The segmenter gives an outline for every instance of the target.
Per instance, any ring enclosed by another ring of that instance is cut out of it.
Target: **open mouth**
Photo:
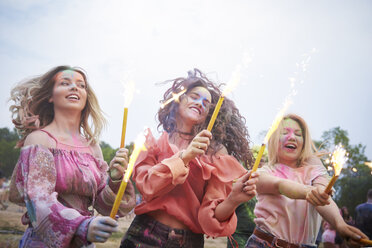
[[[200,115],[201,114],[201,110],[198,108],[193,106],[189,108],[194,111]]]
[[[80,100],[80,97],[78,95],[74,94],[71,94],[66,97],[66,98],[70,100]]]
[[[294,144],[290,143],[288,144],[287,145],[286,143],[285,148],[292,150],[298,149],[296,148],[298,147]]]

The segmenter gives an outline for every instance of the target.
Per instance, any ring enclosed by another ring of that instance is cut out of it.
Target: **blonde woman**
[[[355,228],[346,224],[340,214],[337,206],[331,198],[323,192],[329,181],[329,177],[325,168],[320,161],[314,154],[315,148],[311,139],[308,127],[305,121],[299,115],[289,114],[283,118],[278,128],[268,142],[268,149],[269,163],[261,168],[257,185],[257,202],[254,210],[256,227],[253,234],[248,240],[246,247],[316,247],[315,242],[321,223],[321,216],[335,228],[340,234],[349,239],[351,244],[356,244],[355,240],[366,237],[362,232]]]
[[[10,108],[15,126],[18,130],[21,138],[17,146],[22,147],[20,157],[13,172],[10,193],[10,200],[18,204],[27,206],[27,211],[22,218],[22,224],[29,225],[20,242],[20,247],[79,247],[83,246],[94,247],[93,242],[105,242],[112,232],[117,231],[117,222],[109,217],[93,216],[93,207],[102,215],[109,215],[123,173],[127,165],[127,150],[121,148],[108,166],[104,160],[98,142],[98,137],[105,121],[95,95],[91,87],[88,83],[86,75],[81,69],[67,66],[57,66],[41,76],[35,77],[19,84],[11,92],[11,99],[14,103]],[[129,184],[124,198],[121,203],[119,215],[123,216],[133,208],[135,204],[133,186]],[[92,125],[88,122],[88,118],[92,120]],[[107,174],[109,169],[111,177]]]

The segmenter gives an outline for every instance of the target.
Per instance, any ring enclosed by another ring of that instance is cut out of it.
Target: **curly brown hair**
[[[213,127],[212,132],[213,137],[209,149],[211,149],[212,155],[218,151],[224,146],[227,150],[229,154],[233,156],[248,168],[251,166],[252,158],[252,153],[249,146],[250,138],[246,125],[246,120],[239,112],[233,101],[225,97],[225,98]],[[166,81],[165,83],[173,82],[171,87],[164,93],[162,103],[164,103],[175,95],[186,89],[186,93],[180,96],[181,98],[192,89],[199,86],[206,88],[211,93],[211,103],[207,117],[204,123],[194,125],[190,134],[191,139],[198,133],[206,128],[212,115],[219,98],[222,93],[220,89],[224,84],[217,85],[208,79],[200,70],[195,68],[194,70],[189,72],[187,78],[181,77],[171,80]],[[177,132],[176,118],[179,107],[179,101],[175,100],[159,109],[157,116],[159,122],[158,129],[162,127],[170,136],[175,132]]]

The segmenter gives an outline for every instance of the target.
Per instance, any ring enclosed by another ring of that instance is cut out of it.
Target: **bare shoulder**
[[[46,133],[42,131],[38,130],[34,131],[27,136],[24,143],[24,146],[33,145],[42,145],[49,148],[54,148],[56,147],[56,143],[54,139],[53,139]]]
[[[91,149],[93,153],[94,158],[95,157],[103,160],[103,156],[102,151],[98,143],[98,142],[95,143],[90,145]]]

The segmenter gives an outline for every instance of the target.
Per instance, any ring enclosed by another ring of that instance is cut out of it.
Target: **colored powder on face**
[[[283,134],[283,135],[280,139],[280,141],[283,143],[281,144],[285,144],[291,137],[295,135],[294,132],[296,131],[292,128],[287,128],[289,127],[285,128],[284,128],[287,132],[287,134]]]
[[[200,96],[200,98],[198,99],[192,99],[192,101],[201,105],[203,109],[204,110],[208,109],[207,108],[207,105],[205,104],[205,100],[209,101],[208,100],[206,97]]]

